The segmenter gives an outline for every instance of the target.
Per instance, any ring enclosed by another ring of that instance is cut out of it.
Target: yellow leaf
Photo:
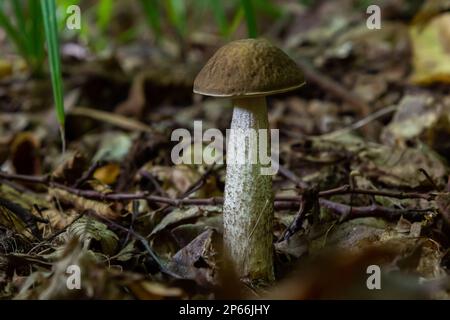
[[[426,85],[437,82],[446,83],[450,83],[450,14],[443,14],[433,19],[424,29],[418,26],[412,26],[410,30],[410,34],[412,42],[413,52],[413,63],[414,71],[411,77],[411,81],[416,84]]]
[[[120,167],[118,164],[114,163],[110,163],[95,170],[93,177],[105,184],[109,185],[114,183],[119,175],[120,171]]]
[[[13,70],[12,65],[9,61],[4,60],[0,59],[0,79],[7,77],[11,75]]]

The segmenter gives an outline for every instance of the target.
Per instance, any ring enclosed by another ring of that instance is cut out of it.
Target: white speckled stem
[[[247,150],[249,146],[245,139],[246,135],[243,130],[254,129],[265,129],[268,141],[266,153],[270,156],[270,132],[268,128],[268,117],[265,97],[234,99],[234,109],[227,149],[227,166],[223,213],[224,223],[224,239],[225,249],[241,279],[253,282],[270,282],[274,280],[272,237],[273,213],[273,202],[272,179],[271,175],[261,175],[259,158],[255,165],[250,163],[241,164],[231,163],[230,150]]]

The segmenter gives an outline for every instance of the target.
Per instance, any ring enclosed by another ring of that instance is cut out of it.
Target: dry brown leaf
[[[141,116],[145,103],[145,95],[144,88],[146,77],[146,72],[142,72],[137,74],[132,83],[127,100],[121,103],[115,108],[115,112],[121,115],[138,117]]]
[[[75,181],[81,177],[85,168],[87,163],[87,158],[81,153],[77,151],[72,153],[68,152],[65,156],[65,160],[54,170],[52,174],[52,178],[56,181],[63,181],[67,184],[71,184],[75,183]]]
[[[41,170],[41,158],[39,153],[40,147],[40,143],[35,134],[31,132],[19,132],[13,140],[11,145],[10,154],[12,164],[16,173],[22,174],[35,175],[40,174]]]
[[[89,210],[93,210],[99,215],[109,219],[117,219],[120,215],[111,208],[111,204],[107,204],[97,201],[84,198],[76,195],[64,190],[56,188],[50,188],[49,191],[50,196],[57,199],[60,201],[72,204],[75,208],[81,211]]]
[[[40,227],[44,229],[43,234],[44,238],[50,236],[53,232],[61,230],[66,227],[76,219],[78,215],[75,210],[67,210],[63,213],[57,210],[58,209],[50,209],[41,211],[42,217],[48,220],[50,225],[44,224],[40,224]]]
[[[195,281],[200,285],[205,286],[210,286],[218,283],[216,265],[217,252],[214,246],[214,242],[215,230],[209,229],[198,236],[185,247],[178,251],[173,257],[167,267],[175,273],[187,279],[191,279]]]

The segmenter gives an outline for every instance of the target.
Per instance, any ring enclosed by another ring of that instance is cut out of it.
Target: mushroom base
[[[258,157],[251,163],[235,163],[229,158],[231,149],[239,152],[253,150],[258,147],[261,136],[256,135],[258,144],[251,146],[250,128],[255,132],[262,128],[267,135],[266,154],[270,156],[270,137],[266,101],[264,97],[255,98],[234,99],[234,109],[227,149],[227,166],[223,213],[224,227],[224,240],[225,250],[232,262],[238,275],[244,280],[252,282],[270,282],[274,280],[273,257],[273,238],[272,234],[273,218],[273,202],[272,179],[271,175],[262,175],[260,170],[263,166]]]

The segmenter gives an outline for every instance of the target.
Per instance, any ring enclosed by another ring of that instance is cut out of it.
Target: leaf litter
[[[193,76],[219,43],[186,46],[190,59],[174,62],[174,52],[143,52],[139,46],[121,49],[109,58],[80,59],[77,66],[68,67],[69,91],[75,92],[67,118],[68,151],[61,157],[55,133],[58,124],[50,118],[45,92],[49,92],[48,84],[38,80],[13,81],[14,70],[8,61],[0,59],[0,106],[0,163],[3,174],[0,179],[0,298],[7,299],[179,299],[230,297],[301,299],[330,298],[449,298],[450,188],[448,160],[450,156],[449,81],[449,52],[448,14],[426,6],[415,16],[402,6],[386,8],[391,16],[379,33],[366,29],[364,19],[349,2],[322,2],[314,9],[297,12],[278,35],[279,44],[312,70],[307,76],[308,85],[296,92],[269,98],[269,117],[272,128],[280,128],[280,163],[284,169],[273,179],[277,197],[297,197],[308,194],[305,210],[299,210],[299,203],[276,203],[274,234],[276,281],[270,288],[246,288],[234,275],[222,250],[222,211],[219,199],[223,194],[225,169],[220,167],[209,169],[202,165],[174,165],[170,160],[170,132],[179,127],[192,128],[193,120],[203,119],[206,127],[227,128],[231,115],[230,103],[220,100],[201,100],[191,94]],[[366,289],[367,267],[374,264],[382,266],[383,291]],[[67,290],[67,267],[77,264],[82,270],[82,290]],[[355,106],[368,106],[371,114],[389,109],[379,117],[371,118]],[[204,199],[200,204],[184,205],[173,201]],[[409,14],[414,23],[410,25],[400,18]],[[333,19],[323,19],[327,12],[338,12]],[[327,197],[319,194],[328,190],[333,191]],[[294,231],[284,238],[287,227]],[[366,120],[363,126],[356,126],[357,121]],[[334,192],[343,186],[347,192]]]

